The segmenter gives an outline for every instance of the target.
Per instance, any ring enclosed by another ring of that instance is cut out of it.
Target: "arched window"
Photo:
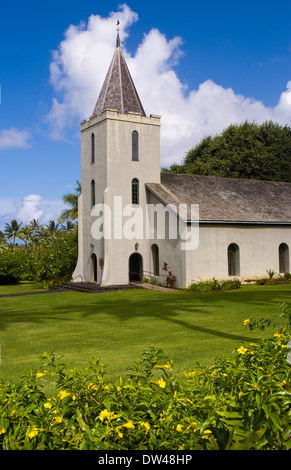
[[[95,161],[95,136],[93,132],[91,135],[91,163],[94,163]]]
[[[287,244],[285,243],[281,243],[279,247],[279,271],[280,273],[284,273],[289,272],[289,248]]]
[[[138,161],[139,159],[138,145],[139,135],[137,131],[135,129],[132,133],[132,160]]]
[[[139,182],[137,178],[134,178],[132,181],[132,204],[136,204],[135,205],[139,204]]]
[[[91,282],[97,282],[98,278],[97,280],[98,275],[97,270],[97,257],[95,253],[94,252],[91,256],[91,263],[90,278]]]
[[[155,244],[153,244],[151,248],[152,254],[153,268],[153,272],[155,276],[159,276],[159,249],[157,245]]]
[[[95,182],[93,179],[91,182],[91,207],[92,209],[95,204]]]
[[[240,263],[239,248],[237,244],[233,243],[228,246],[228,252],[227,250],[228,258],[228,275],[231,276],[239,276],[240,274]]]

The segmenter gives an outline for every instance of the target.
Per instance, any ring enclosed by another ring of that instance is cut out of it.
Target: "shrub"
[[[15,251],[7,251],[0,253],[0,284],[17,284],[23,277],[27,277],[31,270],[32,257],[20,250]]]
[[[257,285],[274,285],[287,284],[291,283],[291,275],[290,273],[286,273],[282,276],[283,275],[278,275],[277,277],[273,277],[265,278],[258,279],[256,282]]]
[[[70,280],[76,264],[78,247],[77,232],[58,233],[47,240],[44,240],[35,251],[34,256],[37,265],[36,272],[36,281],[43,282],[45,287],[49,288],[57,286],[63,282],[63,280]]]
[[[281,307],[281,315],[287,319],[287,324],[272,337],[250,345],[240,344],[229,359],[217,359],[212,367],[196,366],[186,374],[174,373],[172,364],[160,349],[151,349],[143,354],[142,359],[134,363],[126,378],[113,383],[107,380],[106,369],[99,360],[93,361],[83,370],[62,364],[53,354],[44,354],[38,367],[28,373],[17,383],[3,381],[0,385],[0,448],[10,450],[20,449],[25,450],[42,449],[67,450],[71,449],[88,450],[208,450],[212,449],[235,450],[282,450],[291,448],[290,418],[291,414],[290,367],[287,361],[287,345],[291,338],[290,331],[291,315],[285,303]],[[244,323],[247,328],[253,322],[248,318]],[[49,394],[46,390],[48,382],[53,388]]]
[[[217,280],[214,278],[211,280],[201,281],[192,283],[188,287],[189,290],[199,292],[206,292],[224,290],[231,290],[240,288],[241,284],[241,283],[238,279],[224,280]]]

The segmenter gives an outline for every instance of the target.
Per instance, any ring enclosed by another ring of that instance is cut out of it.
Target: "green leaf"
[[[237,412],[223,411],[216,411],[216,413],[220,416],[227,418],[242,418],[243,415],[242,414]]]
[[[280,420],[277,414],[275,413],[270,413],[270,416],[269,416],[271,420],[275,426],[276,427],[280,430],[282,431],[281,421]]]
[[[259,430],[252,433],[247,436],[243,441],[235,443],[230,447],[230,450],[247,450],[254,446],[261,439],[265,433],[267,429],[267,425]]]

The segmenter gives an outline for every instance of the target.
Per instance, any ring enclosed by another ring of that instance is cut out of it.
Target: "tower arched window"
[[[151,248],[152,254],[153,269],[153,273],[155,276],[159,276],[159,249],[157,245],[155,244],[153,244]]]
[[[94,163],[95,161],[95,136],[93,132],[91,135],[91,163]]]
[[[135,129],[132,133],[132,160],[137,161],[139,160],[139,135],[137,131]]]
[[[289,248],[287,244],[285,243],[281,243],[279,246],[279,271],[280,273],[284,273],[289,272]]]
[[[92,180],[91,183],[91,207],[92,209],[95,204],[95,180]]]
[[[228,275],[231,276],[239,276],[240,274],[240,259],[239,248],[237,244],[233,243],[228,246],[228,252],[227,250],[228,258]]]
[[[134,178],[132,181],[131,186],[132,184],[132,204],[138,205],[139,203],[139,182],[137,178]]]

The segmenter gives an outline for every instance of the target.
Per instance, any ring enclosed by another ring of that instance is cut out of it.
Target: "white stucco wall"
[[[199,231],[199,248],[190,254],[191,258],[191,272],[188,276],[187,282],[200,279],[209,279],[213,277],[220,279],[228,279],[228,264],[227,251],[228,247],[231,243],[235,243],[239,246],[240,268],[240,276],[235,276],[243,280],[254,280],[259,278],[268,276],[266,271],[270,269],[279,274],[279,244],[286,243],[291,249],[291,227],[283,226],[249,225],[207,225],[200,224]]]
[[[115,228],[114,223],[121,214],[114,211],[116,197],[122,198],[122,209],[129,204],[131,207],[131,180],[136,177],[139,181],[139,206],[144,208],[146,203],[146,193],[145,186],[147,182],[160,183],[160,116],[144,117],[136,113],[120,114],[113,110],[105,110],[99,117],[94,116],[88,121],[81,121],[81,178],[82,196],[79,201],[79,210],[82,215],[79,219],[79,255],[77,267],[73,275],[73,280],[91,281],[90,261],[92,253],[96,254],[98,260],[104,259],[104,266],[98,268],[98,282],[107,285],[128,283],[128,265],[130,255],[137,251],[142,254],[145,271],[149,269],[149,263],[148,244],[144,237],[135,239],[120,238],[114,232]],[[91,226],[97,218],[91,215],[91,179],[95,179],[96,194],[95,203],[106,203],[111,209],[111,239],[97,240],[91,235]],[[132,161],[132,133],[135,129],[139,135],[139,161]],[[91,163],[91,133],[95,133],[95,162]],[[134,213],[129,212],[127,216],[123,215],[122,220],[124,224],[133,217]],[[146,214],[144,210],[143,221],[144,227]],[[133,211],[138,206],[132,206]],[[135,248],[138,241],[138,249]]]

